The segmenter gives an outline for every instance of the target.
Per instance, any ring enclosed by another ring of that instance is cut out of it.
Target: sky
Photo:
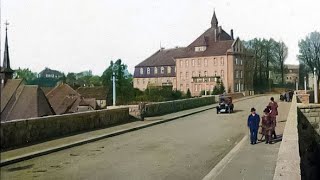
[[[39,72],[47,67],[67,73],[92,70],[94,74],[101,75],[109,65],[111,60],[121,59],[128,67],[129,72],[133,72],[136,65],[150,56],[161,47],[170,48],[187,46],[211,26],[210,22],[215,9],[220,26],[227,32],[234,29],[234,36],[244,40],[249,40],[255,38],[272,38],[285,42],[289,49],[289,53],[286,63],[293,64],[298,64],[296,56],[299,52],[298,41],[304,38],[311,32],[320,30],[320,0],[206,0],[98,0],[1,0],[1,47],[3,50],[5,32],[4,23],[7,19],[10,24],[8,28],[9,48],[12,69],[28,68],[35,72]]]

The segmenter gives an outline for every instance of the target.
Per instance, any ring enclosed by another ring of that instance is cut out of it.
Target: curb
[[[226,165],[230,163],[230,162],[234,157],[238,151],[239,151],[242,146],[246,141],[248,137],[248,135],[245,135],[239,143],[233,148],[232,149],[220,162],[216,165],[215,166],[202,180],[212,180],[216,178],[223,170],[226,166]]]
[[[135,131],[149,127],[168,122],[177,119],[181,118],[195,114],[209,110],[215,108],[215,106],[211,107],[209,107],[204,109],[193,112],[187,113],[183,115],[177,116],[170,118],[149,123],[149,124],[142,125],[131,128],[120,130],[110,133],[78,141],[68,144],[43,150],[36,152],[28,154],[22,156],[18,156],[14,158],[8,159],[0,162],[0,167],[6,166],[12,164],[31,159],[37,157],[60,151],[78,146],[93,142],[123,134],[130,132]],[[246,98],[233,100],[235,101],[233,102],[237,102],[257,97],[263,96],[265,95],[253,95],[255,96],[250,96]]]

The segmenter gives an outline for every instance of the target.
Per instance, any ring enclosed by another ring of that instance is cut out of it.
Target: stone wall
[[[301,179],[316,180],[320,179],[320,105],[313,104],[307,105],[302,105],[302,104],[298,106],[298,119],[299,141],[299,146],[301,161]]]
[[[207,105],[210,105],[215,103],[215,96],[205,96],[207,97],[192,98],[179,100],[162,102],[152,103],[147,104],[146,107],[145,117],[149,117],[167,114],[180,111],[199,107]]]
[[[36,118],[16,120],[5,122],[1,122],[0,132],[1,138],[1,149],[11,148],[17,146],[25,145],[58,137],[96,129],[103,128],[118,124],[124,123],[130,121],[128,108],[118,108],[120,109],[102,110],[85,112],[62,115],[51,116]]]

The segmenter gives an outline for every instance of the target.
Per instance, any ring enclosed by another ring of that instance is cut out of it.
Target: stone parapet
[[[300,163],[299,146],[298,127],[297,129],[298,124],[297,115],[297,102],[296,97],[294,94],[293,98],[289,113],[287,119],[286,125],[284,131],[282,140],[279,151],[278,156],[276,167],[273,180],[300,180],[301,178]]]
[[[93,111],[61,115],[50,116],[35,118],[15,120],[6,122],[1,122],[0,132],[1,138],[1,149],[5,149],[24,145],[31,144],[50,139],[73,134],[81,132],[88,131],[95,129],[103,128],[118,124],[124,123],[130,121],[129,114],[129,108],[120,108],[116,109],[112,109]]]
[[[296,95],[297,97],[297,101],[298,103],[309,104],[310,100],[309,102],[310,95],[308,94],[298,94]]]

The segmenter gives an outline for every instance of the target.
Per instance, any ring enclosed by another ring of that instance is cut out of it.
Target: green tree
[[[186,94],[187,99],[188,98],[191,98],[191,93],[189,87]]]
[[[37,73],[33,72],[28,68],[22,69],[21,70],[20,66],[18,70],[16,70],[17,76],[17,78],[22,79],[24,79],[27,85],[28,84],[29,84],[37,78]]]
[[[112,74],[115,73],[116,81],[116,86],[117,104],[126,104],[133,100],[134,96],[134,92],[132,80],[133,79],[131,74],[129,73],[127,69],[127,65],[123,64],[121,59],[119,59],[115,61],[116,62],[111,61],[109,67],[103,72],[102,79],[102,85],[108,88],[109,89],[108,94],[108,103],[111,104],[112,100]]]
[[[75,88],[75,87],[79,87],[79,86],[76,81],[77,81],[76,78],[75,73],[68,73],[66,77],[66,83],[72,87]]]
[[[306,74],[307,73],[313,73],[314,68],[316,68],[316,74],[318,77],[318,83],[319,85],[320,71],[320,33],[316,31],[315,32],[311,32],[305,39],[300,40],[298,44],[299,48],[299,53],[298,58],[300,63],[305,65]]]
[[[91,77],[90,77],[89,81],[91,86],[101,86],[102,84],[100,76],[93,76]]]

